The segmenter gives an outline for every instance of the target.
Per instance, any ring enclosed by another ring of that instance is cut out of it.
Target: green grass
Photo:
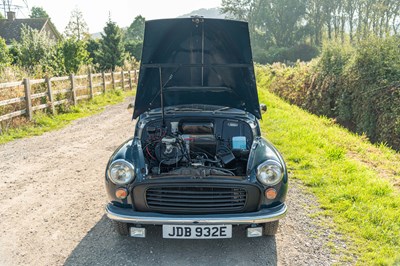
[[[400,180],[400,155],[383,145],[372,145],[362,136],[358,136],[338,126],[328,119],[315,116],[295,106],[289,104],[267,91],[268,81],[259,77],[259,92],[260,102],[266,103],[269,108],[261,123],[265,136],[274,143],[283,154],[290,171],[290,177],[301,180],[317,198],[322,209],[322,215],[331,217],[335,226],[334,230],[344,235],[347,241],[347,251],[355,256],[352,262],[362,265],[392,265],[400,262],[400,198],[398,185]]]
[[[111,91],[101,95],[97,96],[92,100],[84,102],[76,106],[72,106],[66,113],[62,113],[55,115],[48,115],[38,111],[34,116],[33,121],[29,123],[16,128],[12,128],[0,134],[0,145],[10,141],[21,138],[39,135],[49,131],[59,129],[64,127],[74,120],[92,115],[101,112],[106,106],[122,102],[126,97],[134,95],[134,91],[125,91],[117,90],[115,91]]]

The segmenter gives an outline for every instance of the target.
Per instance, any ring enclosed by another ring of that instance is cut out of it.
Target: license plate
[[[168,238],[191,239],[211,239],[232,238],[232,225],[163,225],[163,238]]]

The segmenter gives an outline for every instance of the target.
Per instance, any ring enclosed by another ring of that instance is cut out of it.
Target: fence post
[[[124,85],[125,81],[124,83],[124,77],[125,79],[124,75],[124,71],[121,71],[121,84],[122,90],[125,90]]]
[[[77,104],[77,99],[75,87],[75,81],[74,74],[71,74],[70,77],[71,84],[72,98],[74,106],[78,105]]]
[[[31,89],[30,82],[29,78],[25,78],[24,81],[25,97],[26,109],[26,113],[29,120],[32,120],[33,116],[32,102],[31,99]]]
[[[105,74],[106,73],[102,72],[102,76],[103,90],[104,95],[106,92],[106,83]]]
[[[130,90],[132,90],[132,83],[131,70],[129,70],[128,73],[129,87]]]
[[[115,72],[111,71],[112,85],[113,90],[115,90],[115,80],[114,73]]]
[[[92,74],[90,70],[89,75],[89,83],[90,95],[90,99],[93,99],[94,95],[93,88],[92,78]]]
[[[55,109],[53,96],[52,91],[51,77],[46,77],[46,81],[47,85],[48,93],[50,103],[51,111],[52,114],[55,114]]]

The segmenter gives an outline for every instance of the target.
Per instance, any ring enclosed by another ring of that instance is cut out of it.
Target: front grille
[[[180,186],[178,187],[151,187],[146,190],[146,203],[149,208],[157,210],[176,211],[205,212],[230,212],[243,210],[246,204],[247,193],[246,189],[233,187],[232,188],[222,187],[198,187]]]

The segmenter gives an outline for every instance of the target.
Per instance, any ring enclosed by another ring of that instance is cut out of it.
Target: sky
[[[36,6],[43,7],[50,17],[52,21],[60,32],[64,32],[66,26],[70,18],[71,12],[76,7],[81,10],[88,25],[90,33],[101,32],[111,12],[111,19],[117,23],[121,27],[129,26],[136,16],[139,15],[145,16],[146,20],[161,18],[173,18],[201,8],[211,8],[220,6],[222,0],[130,0],[116,0],[112,1],[100,0],[66,0],[62,1],[52,0],[25,0],[28,4],[29,8]],[[17,12],[17,18],[28,17],[29,13],[26,9],[21,12]],[[13,4],[19,5],[23,5],[23,0],[12,0]]]

